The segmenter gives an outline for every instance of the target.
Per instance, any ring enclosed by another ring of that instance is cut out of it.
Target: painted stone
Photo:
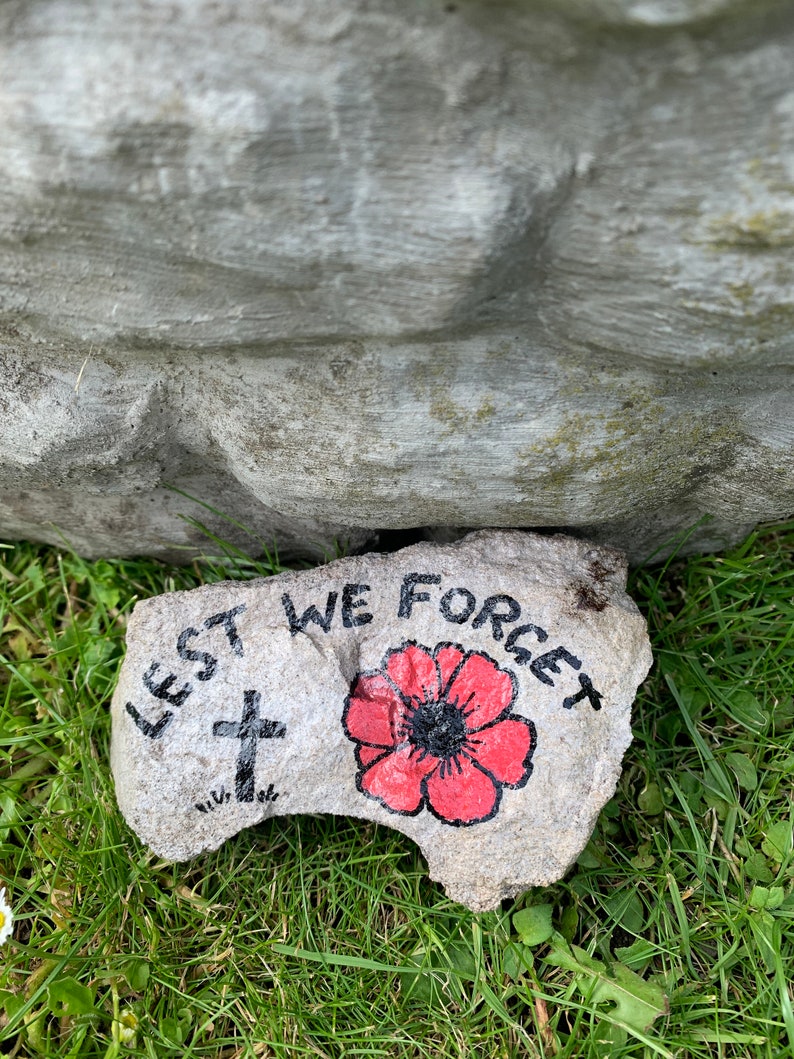
[[[331,813],[364,818],[400,830],[420,844],[432,875],[452,897],[474,909],[494,908],[503,898],[561,878],[586,843],[600,809],[613,793],[630,736],[630,705],[652,662],[645,622],[625,591],[626,563],[619,553],[569,538],[482,530],[453,545],[420,544],[390,555],[373,554],[336,561],[325,567],[249,582],[223,583],[142,601],[135,607],[128,629],[128,652],[114,697],[111,758],[119,806],[135,833],[161,856],[179,861],[218,847],[228,836],[277,814]]]

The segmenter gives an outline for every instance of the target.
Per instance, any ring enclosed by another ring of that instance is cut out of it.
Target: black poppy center
[[[441,759],[449,759],[460,752],[466,742],[467,731],[462,711],[455,705],[443,699],[419,704],[410,720],[412,729],[409,737],[412,744],[425,753]]]

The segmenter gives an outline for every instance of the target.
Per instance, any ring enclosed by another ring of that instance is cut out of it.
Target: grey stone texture
[[[502,899],[561,878],[587,843],[600,808],[613,794],[630,737],[630,705],[652,662],[645,620],[625,592],[626,564],[622,554],[567,537],[481,530],[452,545],[419,544],[395,553],[341,559],[325,567],[249,582],[227,582],[138,602],[129,622],[126,657],[112,704],[112,764],[119,807],[136,834],[160,856],[179,861],[216,848],[238,831],[279,814],[331,813],[363,818],[397,829],[420,844],[432,878],[441,882],[450,896],[476,910],[496,907]]]
[[[358,546],[377,528],[476,526],[566,527],[625,547],[638,560],[705,515],[713,520],[690,539],[695,546],[720,546],[758,522],[794,511],[792,380],[794,244],[794,4],[780,0],[340,0],[153,0],[5,0],[0,12],[0,533],[71,543],[87,555],[143,552],[184,558],[209,542],[180,515],[203,516],[174,486],[247,525],[268,544],[322,556],[339,543]]]

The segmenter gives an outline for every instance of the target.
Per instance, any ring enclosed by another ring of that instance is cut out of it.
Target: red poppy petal
[[[466,749],[482,767],[486,768],[499,782],[513,786],[521,783],[526,777],[528,769],[525,765],[532,745],[532,734],[529,724],[522,720],[510,718],[497,723],[492,727],[471,734],[467,740]]]
[[[427,778],[426,786],[429,803],[436,815],[451,823],[468,824],[490,818],[497,808],[500,792],[489,775],[479,769],[465,757],[458,757],[456,761],[445,763]]]
[[[442,693],[447,686],[455,670],[460,664],[465,656],[463,651],[459,648],[450,644],[442,647],[436,650],[435,659],[439,669]]]
[[[420,755],[408,747],[401,747],[379,759],[362,774],[360,781],[361,790],[382,802],[386,807],[398,812],[411,813],[416,812],[422,803],[421,782],[428,773],[438,766],[438,759],[428,756],[420,761]]]
[[[401,725],[405,712],[405,706],[400,696],[382,674],[359,676],[353,687],[344,716],[344,725],[347,736],[356,741],[383,747],[395,746],[398,742],[397,730]]]
[[[417,645],[409,644],[404,649],[396,651],[389,656],[386,668],[387,675],[407,698],[425,702],[439,697],[439,682],[438,671],[435,661],[426,649]]]
[[[473,653],[468,656],[452,682],[446,696],[449,701],[458,703],[459,707],[463,709],[467,728],[472,731],[496,719],[512,702],[515,692],[512,674],[500,669],[490,658],[478,653]]]
[[[370,764],[378,757],[384,753],[384,748],[379,746],[375,746],[357,745],[356,752],[359,764],[362,768],[366,768]]]

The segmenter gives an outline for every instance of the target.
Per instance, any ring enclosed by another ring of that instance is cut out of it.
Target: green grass
[[[575,869],[557,886],[530,892],[499,912],[475,915],[449,901],[427,878],[421,858],[407,837],[372,825],[328,817],[278,818],[237,836],[216,853],[173,867],[142,848],[116,810],[108,765],[109,701],[122,657],[125,621],[136,598],[221,578],[273,572],[273,567],[243,561],[171,569],[152,561],[84,561],[68,553],[22,544],[0,550],[0,653],[0,876],[16,913],[13,939],[0,950],[0,1056],[303,1056],[474,1057],[563,1056],[789,1057],[794,1053],[792,796],[794,761],[794,523],[754,535],[735,551],[637,572],[630,588],[650,623],[656,664],[635,705],[635,737],[619,787]],[[558,964],[581,949],[604,963],[601,983],[611,987],[626,967],[667,995],[670,1008],[646,1028],[594,994],[596,978]]]

